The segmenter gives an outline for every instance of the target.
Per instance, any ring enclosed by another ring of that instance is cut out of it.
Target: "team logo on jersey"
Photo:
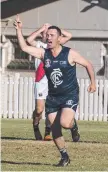
[[[66,103],[66,105],[72,105],[73,104],[73,100],[68,100]]]
[[[66,61],[60,61],[61,66],[62,65],[65,65],[66,63]]]
[[[53,61],[53,63],[58,63],[58,61]]]
[[[61,77],[63,76],[61,71],[58,67],[58,69],[53,69],[53,71],[50,76],[50,78],[52,82],[53,83],[55,88],[57,88],[58,85],[62,84],[63,81]]]
[[[50,59],[46,59],[48,60],[45,60],[45,67],[47,68],[51,66],[51,62]]]
[[[42,93],[39,93],[39,97],[42,97]]]

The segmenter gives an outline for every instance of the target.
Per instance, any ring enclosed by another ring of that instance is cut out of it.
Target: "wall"
[[[15,1],[3,2],[2,5],[2,19],[6,21],[8,18],[15,19],[15,15],[19,12],[21,19],[23,23],[24,34],[28,34],[33,30],[44,24],[42,23],[48,22],[54,25],[58,25],[62,28],[67,29],[73,32],[74,33],[73,37],[78,37],[78,35],[87,36],[94,36],[92,37],[101,36],[106,37],[108,38],[108,9],[108,1],[106,0],[102,0],[101,4],[97,6],[91,6],[90,4],[90,0],[59,0],[57,1],[53,0],[49,0],[53,3],[48,2],[50,1],[45,1],[47,2],[45,5],[44,0],[39,1],[35,0],[35,1],[28,0],[25,4],[25,0],[19,1],[23,3],[18,3],[18,1],[14,0]],[[6,33],[10,33],[15,34],[15,29],[14,31],[12,23],[10,20],[9,26]],[[32,1],[33,1],[34,6],[31,7],[32,3]],[[5,22],[1,24],[5,25]],[[14,6],[14,9],[11,7]],[[12,10],[14,10],[13,12],[12,14]],[[17,13],[14,12],[16,11]],[[102,35],[99,34],[101,33]]]
[[[15,1],[11,1],[2,3],[2,19],[6,21],[9,17],[12,19],[9,23],[9,24],[6,31],[5,29],[5,34],[10,35],[15,35],[16,33],[12,23],[15,18],[17,12],[18,13],[19,12],[21,19],[23,23],[23,33],[24,35],[28,35],[32,32],[38,28],[44,24],[42,23],[48,22],[54,25],[56,25],[60,26],[60,28],[66,29],[72,33],[73,37],[73,38],[70,42],[65,45],[67,45],[75,49],[92,62],[95,68],[95,72],[97,72],[100,68],[101,70],[102,65],[101,60],[102,62],[101,53],[101,47],[103,43],[104,42],[108,43],[108,0],[102,0],[101,4],[94,6],[90,4],[90,0],[52,0],[48,1],[42,0],[43,1],[34,0],[30,1],[28,0],[27,3],[23,0],[21,2],[21,4],[14,0]],[[79,78],[81,77],[86,78],[87,74],[83,68],[78,66],[77,70],[77,74]],[[4,29],[5,25],[5,21],[2,24],[2,29]],[[105,78],[102,76],[96,76],[99,78]],[[6,5],[8,5],[8,8],[6,8]],[[13,10],[12,6],[13,4],[14,8]],[[17,4],[15,7],[15,3]]]

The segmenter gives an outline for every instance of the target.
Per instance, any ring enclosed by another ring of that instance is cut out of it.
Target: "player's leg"
[[[73,142],[78,142],[80,140],[80,136],[77,123],[75,117],[74,118],[74,122],[72,128],[70,129]],[[79,101],[74,100],[72,107],[73,111],[76,113],[78,102]]]
[[[68,107],[72,109],[73,109],[74,112],[76,112],[77,107],[79,99],[79,94],[80,93],[76,92],[75,93],[68,96],[67,96],[66,100],[64,104],[64,107]],[[78,126],[75,118],[74,117],[73,125],[70,129],[73,142],[78,142],[80,138],[80,135],[78,130]]]
[[[80,136],[77,123],[75,117],[74,119],[74,124],[72,128],[70,129],[73,142],[78,142],[80,140]]]
[[[33,120],[33,125],[34,133],[36,140],[42,140],[42,136],[39,129],[39,122],[42,116],[42,113],[44,109],[45,105],[45,101],[42,94],[43,94],[43,90],[42,86],[43,86],[41,82],[35,82],[35,87],[34,91],[35,99],[35,110]]]
[[[70,129],[74,126],[74,122],[75,112],[73,109],[69,108],[63,108],[61,112],[60,123],[61,126],[66,129]],[[60,151],[62,156],[61,160],[58,165],[59,166],[64,166],[69,164],[70,162],[69,156],[66,150],[65,145],[64,143],[64,147],[62,143],[62,147],[60,150],[60,146],[61,142],[60,138],[58,138],[55,140],[56,144],[57,145],[58,145]],[[63,144],[63,141],[62,142]]]
[[[75,111],[73,109],[69,108],[64,108],[62,109],[62,113],[61,117],[60,122],[62,126],[63,127],[69,129],[69,128],[73,130],[74,130],[75,135],[76,139],[79,139],[80,136],[76,127],[75,120],[74,122]],[[72,137],[74,137],[73,135]]]
[[[64,109],[63,107],[61,114],[60,123],[63,128],[69,129],[73,127],[74,125],[74,121],[75,111],[73,109],[66,107]]]
[[[33,125],[34,133],[36,140],[42,140],[42,136],[39,129],[39,122],[42,116],[42,113],[44,109],[45,103],[44,99],[36,99],[36,103],[35,112],[33,116]]]
[[[45,132],[44,139],[45,141],[49,141],[53,139],[52,138],[50,134],[51,132],[51,126],[50,122],[48,118],[48,115],[46,115],[45,122]]]
[[[52,134],[53,140],[61,155],[61,159],[59,163],[58,162],[57,166],[67,166],[70,162],[69,156],[66,149],[65,144],[64,137],[63,139],[62,132],[60,122],[60,113],[54,112],[55,113],[50,113],[48,116],[49,119],[51,123]]]
[[[49,119],[48,120],[48,115],[46,114],[46,110],[45,113],[45,130],[44,139],[45,141],[49,141],[53,139],[52,138],[50,134],[51,132],[51,127]],[[44,88],[43,93],[43,97],[45,100],[46,102],[46,98],[48,94],[48,82],[46,81],[43,86]]]
[[[45,106],[48,117],[49,121],[50,119],[52,134],[53,140],[61,155],[61,159],[59,163],[58,162],[57,166],[65,166],[69,164],[70,162],[70,160],[67,152],[65,147],[65,143],[64,139],[62,135],[62,131],[60,123],[60,114],[61,114],[59,105],[60,101],[57,101],[58,99],[53,98],[49,96],[48,96],[46,101],[46,105]]]

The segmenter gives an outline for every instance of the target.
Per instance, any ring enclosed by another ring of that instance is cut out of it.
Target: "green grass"
[[[71,136],[69,131],[67,130],[63,130],[63,133],[66,140],[66,144],[67,150],[70,156],[71,162],[70,166],[64,167],[60,167],[58,168],[53,165],[57,163],[58,163],[59,159],[60,159],[60,155],[58,151],[53,142],[53,141],[48,142],[42,141],[35,141],[33,133],[32,124],[32,120],[24,120],[6,119],[2,119],[1,122],[1,138],[2,136],[1,145],[1,171],[108,171],[108,126],[107,122],[88,122],[78,121],[79,128],[81,137],[80,142],[74,144],[71,140]],[[41,121],[40,128],[43,135],[44,137],[44,121]]]

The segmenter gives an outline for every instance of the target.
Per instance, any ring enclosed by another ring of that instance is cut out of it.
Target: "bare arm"
[[[40,48],[36,48],[31,46],[28,46],[22,34],[22,32],[20,24],[19,16],[17,16],[16,21],[14,23],[16,30],[16,32],[18,39],[20,47],[23,51],[31,55],[40,59],[43,59],[44,53],[44,49]]]
[[[36,46],[36,41],[35,40],[38,36],[42,37],[41,33],[43,32],[43,28],[41,28],[37,30],[30,35],[27,39],[27,41],[30,45],[35,46]]]
[[[72,37],[72,34],[69,32],[62,29],[61,28],[62,35],[60,43],[63,45],[64,44],[69,41]]]
[[[51,25],[47,23],[46,22],[43,26],[34,32],[27,38],[27,42],[31,45],[33,46],[37,46],[36,43],[37,45],[37,41],[35,41],[36,38],[40,36],[42,39],[42,34],[45,30],[45,33],[50,25],[51,27]]]
[[[89,93],[90,92],[94,92],[96,90],[95,81],[95,75],[94,70],[92,64],[78,53],[72,50],[70,50],[69,57],[69,61],[72,65],[72,63],[77,63],[85,67],[88,73],[91,83],[89,87],[88,88]]]

